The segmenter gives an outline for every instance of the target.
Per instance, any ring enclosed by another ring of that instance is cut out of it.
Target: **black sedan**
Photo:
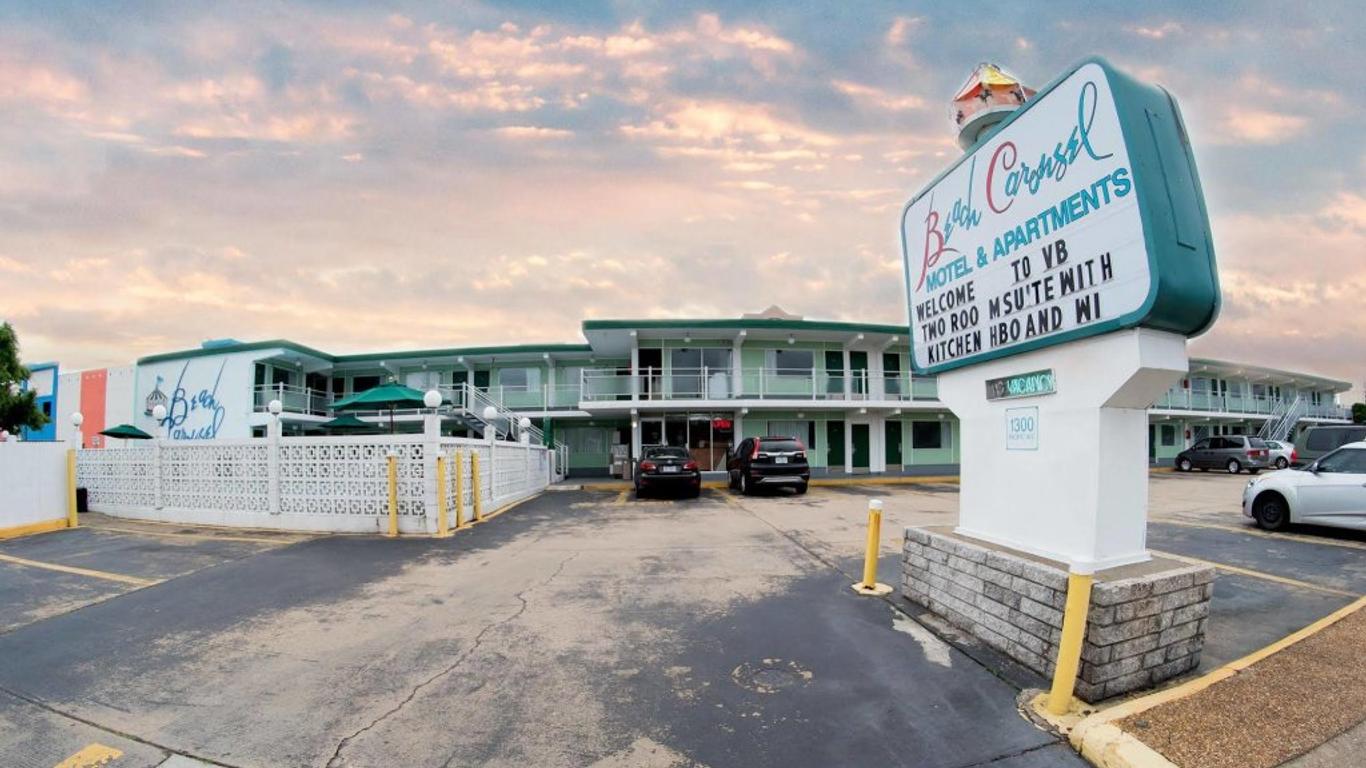
[[[686,449],[679,447],[654,446],[644,448],[635,475],[635,494],[640,496],[652,491],[667,489],[683,492],[694,498],[700,495],[701,485],[701,473],[697,462],[692,460]]]

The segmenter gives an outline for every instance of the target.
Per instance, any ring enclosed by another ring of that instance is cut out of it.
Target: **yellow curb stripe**
[[[1152,522],[1162,523],[1200,529],[1220,530],[1265,538],[1273,540],[1288,540],[1321,545],[1362,550],[1366,550],[1366,543],[1332,539],[1301,534],[1282,532],[1269,532],[1250,526],[1225,525],[1190,521],[1179,518],[1154,518]]]
[[[1310,590],[1346,597],[1357,598],[1360,594],[1277,575],[1231,565],[1153,549],[1149,552],[1165,557],[1192,564],[1213,567],[1220,570],[1236,574]]]
[[[123,755],[123,751],[97,743],[92,743],[54,766],[54,768],[96,768],[104,766]]]
[[[1166,703],[1189,697],[1239,673],[1270,656],[1318,633],[1366,607],[1366,597],[1360,597],[1352,603],[1285,637],[1189,682],[1115,705],[1085,718],[1070,731],[1069,740],[1075,749],[1094,764],[1114,768],[1146,768],[1172,765],[1167,759],[1132,735],[1118,727],[1115,722]]]
[[[124,583],[142,587],[158,584],[160,580],[147,579],[97,570],[89,569],[31,560],[8,555],[0,554],[0,562],[5,562],[17,565],[42,569]]]
[[[66,517],[5,528],[0,528],[0,540],[65,529],[69,526]]]

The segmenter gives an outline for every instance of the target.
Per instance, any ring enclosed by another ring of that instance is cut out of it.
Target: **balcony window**
[[[814,353],[810,350],[770,349],[769,366],[777,376],[787,376],[810,377],[814,366]]]
[[[408,373],[405,378],[405,382],[408,387],[424,392],[430,389],[439,388],[441,385],[441,373],[438,371],[419,371]]]
[[[353,393],[361,393],[379,386],[381,379],[379,376],[355,376],[352,382],[352,389]]]
[[[1176,429],[1174,425],[1165,424],[1161,425],[1160,434],[1161,445],[1165,447],[1175,446],[1176,442]]]
[[[497,376],[498,386],[505,391],[522,392],[535,390],[539,391],[541,384],[541,372],[539,368],[503,368],[498,371]]]

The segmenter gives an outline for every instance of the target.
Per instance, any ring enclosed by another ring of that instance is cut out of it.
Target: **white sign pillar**
[[[938,376],[939,398],[959,417],[961,433],[960,533],[1065,563],[1082,573],[1150,559],[1145,546],[1148,472],[1147,447],[1147,407],[1188,370],[1185,337],[1146,329],[1131,329],[943,373]],[[1052,370],[1056,391],[1051,394],[987,400],[987,381],[1041,369]]]

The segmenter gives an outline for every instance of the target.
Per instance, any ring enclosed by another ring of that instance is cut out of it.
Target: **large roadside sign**
[[[1188,138],[1176,102],[1165,90],[1133,80],[1096,57],[1074,66],[1045,88],[912,199],[902,212],[901,234],[909,303],[913,370],[922,374],[939,372],[1123,328],[1145,326],[1191,336],[1206,330],[1218,315],[1219,289],[1207,214]]]

